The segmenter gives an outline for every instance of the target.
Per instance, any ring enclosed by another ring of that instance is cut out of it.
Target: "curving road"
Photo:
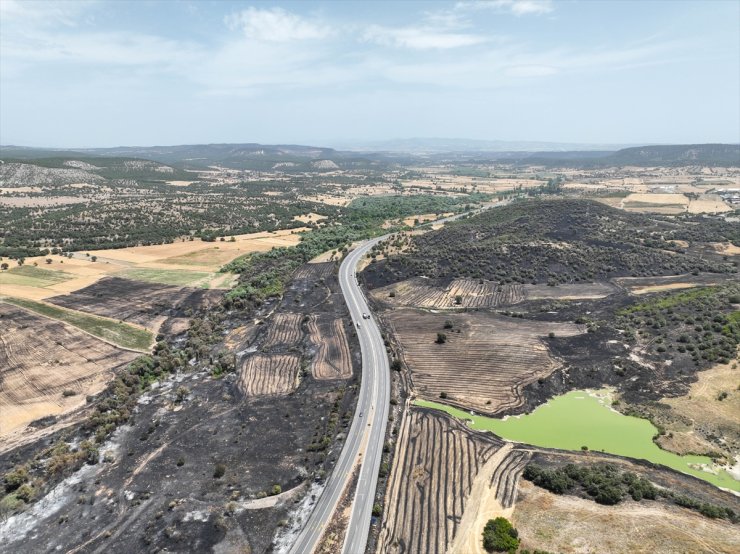
[[[359,396],[353,420],[340,455],[314,510],[289,552],[293,554],[306,554],[312,552],[318,544],[323,532],[333,515],[341,494],[349,480],[356,461],[362,462],[345,542],[342,552],[348,554],[359,554],[365,551],[377,481],[381,460],[389,409],[390,391],[390,371],[385,347],[378,327],[374,319],[363,319],[363,314],[371,314],[366,301],[357,283],[355,270],[358,263],[375,244],[387,237],[383,236],[364,242],[347,256],[340,266],[339,275],[340,285],[357,332],[362,354],[362,376]]]
[[[372,315],[356,278],[356,268],[358,263],[374,245],[389,237],[385,235],[364,242],[347,255],[339,269],[339,282],[359,339],[362,355],[362,375],[360,393],[352,424],[335,467],[311,515],[289,552],[293,554],[309,554],[316,548],[325,528],[333,516],[340,497],[349,480],[356,461],[362,465],[352,505],[350,519],[341,554],[361,554],[365,552],[370,525],[389,412],[390,390],[390,370],[386,350],[379,328]],[[438,220],[433,223],[441,223],[455,220],[468,214],[472,215],[509,202],[501,201],[482,208]],[[369,314],[371,319],[363,319],[363,314]]]

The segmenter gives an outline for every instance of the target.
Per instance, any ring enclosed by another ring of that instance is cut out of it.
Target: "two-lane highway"
[[[371,314],[364,296],[357,283],[356,268],[358,263],[374,245],[386,237],[379,237],[363,243],[349,254],[340,266],[339,275],[340,285],[359,339],[362,355],[362,374],[360,391],[353,421],[334,469],[310,517],[290,550],[291,554],[308,554],[315,549],[326,526],[332,517],[340,497],[350,478],[355,462],[362,463],[345,542],[342,552],[346,554],[361,554],[365,550],[370,524],[378,473],[380,466],[388,416],[390,395],[390,373],[387,354],[380,331],[374,319],[363,319],[363,314]]]
[[[360,393],[353,421],[334,469],[312,513],[289,552],[293,554],[309,554],[314,551],[327,525],[333,516],[342,492],[349,483],[355,463],[361,463],[360,475],[352,504],[350,519],[342,550],[342,554],[361,554],[365,551],[370,525],[389,412],[390,390],[390,370],[385,346],[378,326],[370,311],[365,298],[357,282],[356,269],[359,262],[373,246],[390,235],[385,235],[362,243],[345,258],[340,267],[339,274],[340,285],[359,339],[362,355],[362,375]],[[503,205],[508,202],[498,202],[473,211],[437,220],[437,223],[449,222],[469,214],[476,214],[493,207]],[[367,314],[371,317],[365,320],[362,314]]]

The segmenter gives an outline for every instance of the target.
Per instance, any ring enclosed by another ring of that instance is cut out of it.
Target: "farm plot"
[[[378,300],[399,306],[409,306],[425,308],[490,308],[505,305],[515,304],[524,300],[522,285],[499,285],[490,281],[471,279],[457,279],[453,281],[445,288],[436,285],[428,279],[421,277],[407,280],[374,290],[371,294]]]
[[[336,318],[323,314],[319,316],[312,315],[308,323],[309,335],[309,340],[315,349],[315,355],[310,367],[313,377],[320,380],[327,379],[345,379],[351,377],[352,373],[351,356],[342,318]]]
[[[156,331],[172,309],[176,308],[194,293],[194,289],[179,288],[171,286],[119,278],[120,277],[106,277],[94,284],[67,295],[51,297],[47,301],[56,305],[140,325]]]
[[[634,294],[644,294],[662,291],[720,284],[737,280],[737,275],[731,274],[700,273],[699,275],[687,274],[672,276],[630,277],[615,278],[613,281],[619,286]]]
[[[618,288],[610,283],[604,282],[597,282],[593,283],[563,284],[555,286],[523,284],[524,294],[528,300],[544,300],[548,299],[559,300],[598,299],[603,298],[617,292]]]
[[[452,543],[458,531],[460,520],[468,504],[473,484],[480,469],[504,444],[491,435],[472,432],[463,425],[447,416],[423,409],[412,407],[405,415],[400,429],[395,458],[386,493],[386,508],[382,527],[378,540],[378,551],[382,553],[399,554],[445,552]]]
[[[272,318],[266,336],[262,345],[262,349],[290,348],[297,345],[300,341],[302,337],[301,323],[303,318],[302,314],[286,312],[288,313],[278,313]]]
[[[248,397],[282,396],[291,393],[297,386],[297,381],[300,368],[300,356],[291,354],[253,354],[245,359],[238,372],[237,385],[240,391]]]
[[[96,393],[103,389],[116,369],[133,360],[138,354],[121,350],[63,323],[46,318],[10,304],[2,303],[1,307],[0,326],[0,438],[25,427],[32,421],[51,415],[58,415],[84,405],[86,395]]]
[[[305,279],[309,281],[317,281],[323,278],[325,279],[330,277],[333,273],[336,266],[334,262],[311,262],[298,268],[294,274],[294,279]]]
[[[556,337],[574,336],[585,332],[585,326],[568,323],[539,322],[493,315],[478,312],[472,313],[433,314],[411,309],[399,309],[388,315],[388,320],[400,344],[403,358],[410,371],[412,385],[422,398],[437,399],[444,393],[449,403],[494,414],[523,405],[522,389],[539,378],[547,376],[560,366],[559,362],[551,357],[546,342],[549,333],[554,333]],[[443,343],[438,343],[438,332],[446,337]]]

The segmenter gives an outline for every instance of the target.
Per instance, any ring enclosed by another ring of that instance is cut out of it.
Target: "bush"
[[[435,341],[435,343],[440,344],[444,344],[447,340],[447,335],[443,333],[437,333],[437,337]]]
[[[483,546],[489,552],[504,552],[515,553],[519,546],[520,542],[517,531],[506,518],[498,517],[488,521],[483,532]]]
[[[24,484],[18,488],[15,493],[15,497],[27,503],[31,502],[35,495],[35,490],[30,484]]]
[[[3,480],[6,492],[11,492],[17,489],[29,480],[28,470],[24,466],[20,466],[5,475]]]
[[[273,496],[281,494],[282,490],[281,486],[277,484],[274,484],[271,490],[271,495],[273,495]]]
[[[225,465],[223,464],[217,464],[214,469],[213,477],[217,479],[218,479],[224,476],[226,469]]]
[[[379,503],[375,503],[373,506],[372,511],[372,515],[375,517],[380,517],[382,513],[382,507]]]

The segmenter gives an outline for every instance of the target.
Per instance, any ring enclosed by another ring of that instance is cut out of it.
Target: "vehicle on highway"
[[[370,315],[366,313],[363,313],[362,315],[363,319],[370,319]]]

